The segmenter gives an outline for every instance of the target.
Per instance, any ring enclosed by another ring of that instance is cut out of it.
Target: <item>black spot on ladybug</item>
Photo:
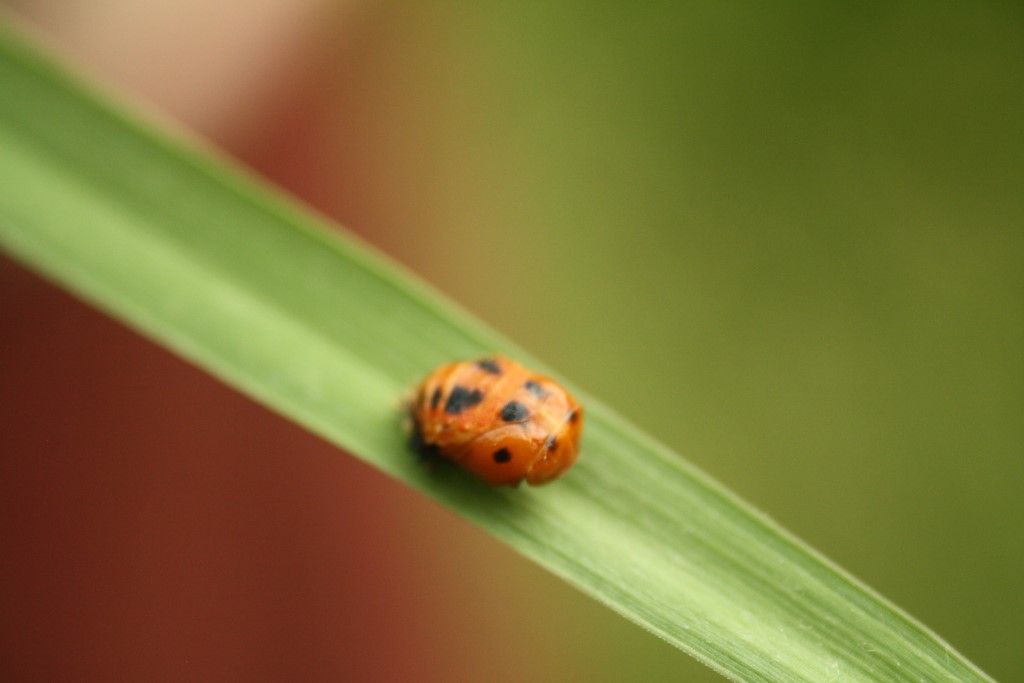
[[[545,447],[549,450],[554,451],[557,447],[557,440],[555,436],[552,436],[547,439],[545,443]]]
[[[533,380],[529,380],[524,383],[524,388],[538,398],[546,398],[550,394],[541,385]]]
[[[483,399],[483,393],[477,389],[470,390],[464,387],[456,385],[453,389],[446,402],[444,411],[449,414],[457,414],[480,403]]]
[[[412,433],[410,435],[410,444],[414,451],[420,455],[425,460],[439,460],[441,456],[439,448],[434,444],[427,443],[424,438],[422,432],[421,427],[418,421],[414,421]]]
[[[569,413],[568,418],[568,422],[575,424],[579,419],[579,414],[577,410],[574,410]]]
[[[432,410],[436,410],[439,404],[442,394],[441,387],[436,387],[432,395],[430,404]]]
[[[491,374],[498,375],[502,375],[502,369],[495,359],[488,358],[486,359],[481,359],[476,362],[477,367]]]
[[[496,463],[508,463],[511,459],[511,452],[507,449],[503,448],[498,450],[493,454],[493,458]]]
[[[524,421],[528,418],[529,412],[526,406],[516,401],[510,401],[502,407],[500,414],[501,419],[505,422],[520,422]]]

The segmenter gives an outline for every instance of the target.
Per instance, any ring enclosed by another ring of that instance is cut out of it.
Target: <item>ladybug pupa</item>
[[[418,385],[410,408],[416,440],[421,446],[435,450],[442,456],[494,485],[517,485],[523,480],[534,486],[550,482],[565,473],[577,459],[584,411],[569,392],[551,378],[534,373],[513,360],[500,356],[489,357],[447,364],[434,370]]]

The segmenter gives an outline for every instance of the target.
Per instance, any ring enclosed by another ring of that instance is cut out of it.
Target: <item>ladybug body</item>
[[[563,474],[576,460],[583,423],[583,409],[563,387],[548,377],[537,375],[510,359],[496,356],[444,365],[427,376],[417,388],[411,410],[418,440],[425,446],[434,447],[441,455],[482,478],[492,485],[517,485],[524,479],[531,485],[545,484]]]

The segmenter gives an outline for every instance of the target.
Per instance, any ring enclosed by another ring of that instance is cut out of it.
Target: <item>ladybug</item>
[[[562,475],[577,460],[584,411],[567,390],[552,379],[532,372],[516,362],[500,355],[446,364],[433,371],[418,385],[410,410],[414,425],[414,440],[480,477],[492,485],[518,485],[524,478],[531,486],[544,484]]]

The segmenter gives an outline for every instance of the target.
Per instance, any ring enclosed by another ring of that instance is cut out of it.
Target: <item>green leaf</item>
[[[212,155],[130,117],[88,91],[5,29],[0,30],[0,247],[106,311],[343,448],[446,505],[595,598],[730,677],[750,681],[962,681],[991,680],[932,633],[592,398],[581,396],[589,410],[582,459],[570,476],[544,489],[490,489],[457,471],[430,474],[410,455],[400,426],[399,401],[402,392],[437,363],[496,350],[534,361],[392,263]]]

